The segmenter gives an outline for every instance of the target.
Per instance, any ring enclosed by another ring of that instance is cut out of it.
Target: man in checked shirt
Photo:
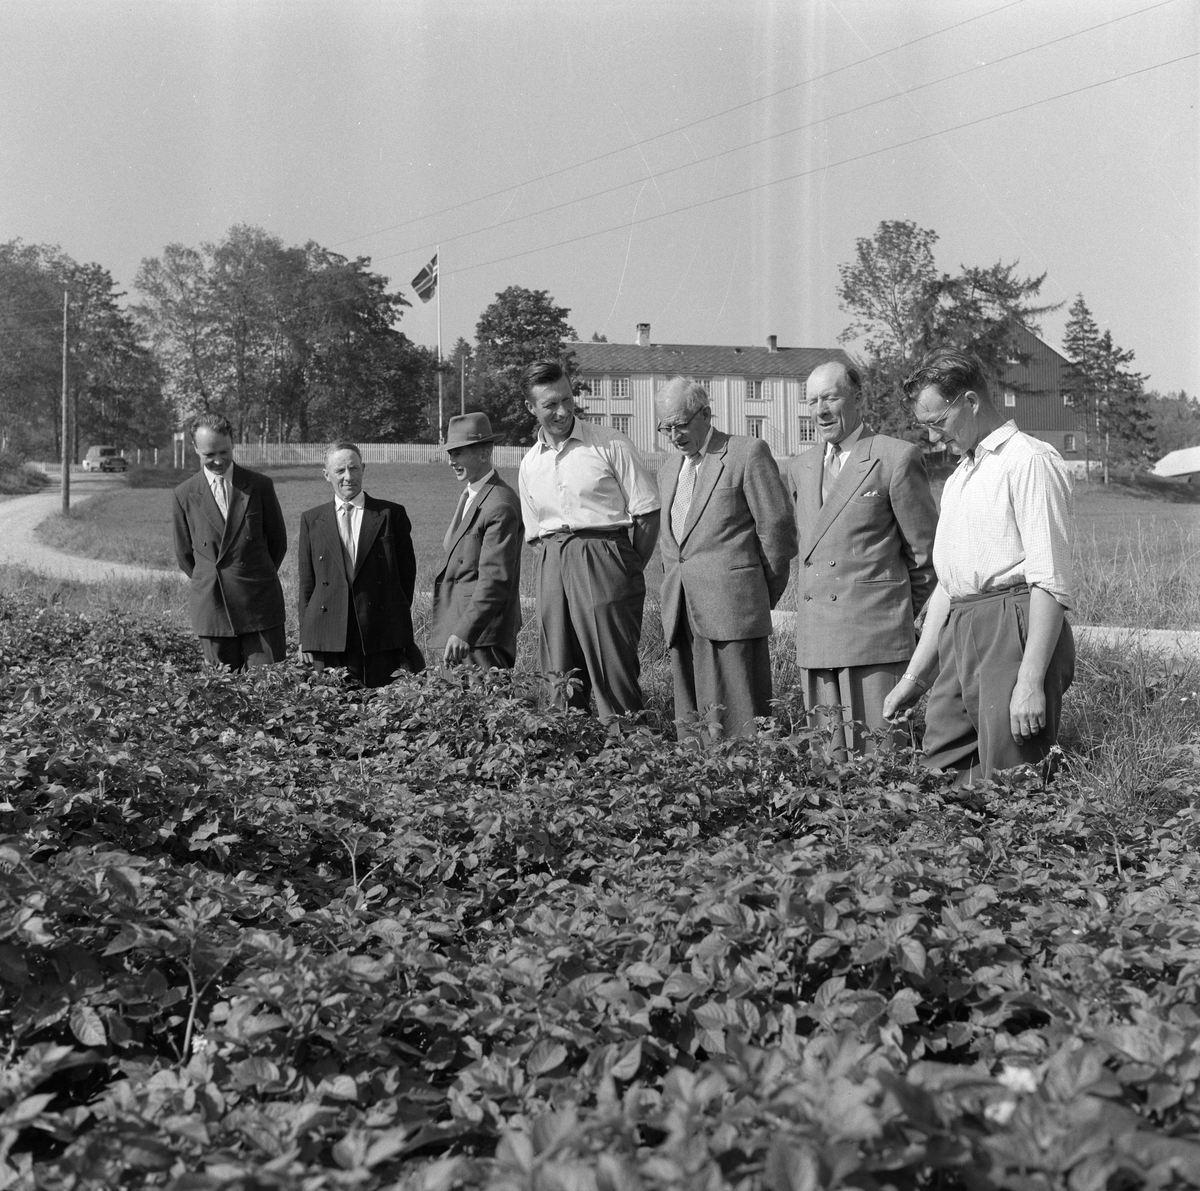
[[[932,555],[939,582],[930,600],[923,633],[905,674],[883,704],[888,719],[903,718],[935,675],[926,712],[925,761],[930,768],[958,770],[960,785],[1013,766],[1043,762],[1057,742],[1063,694],[1074,677],[1074,642],[1064,615],[1071,602],[1074,516],[1072,484],[1059,454],[1047,444],[1021,432],[992,405],[981,363],[969,354],[948,348],[929,352],[903,386],[915,426],[942,440],[962,459],[945,486]]]

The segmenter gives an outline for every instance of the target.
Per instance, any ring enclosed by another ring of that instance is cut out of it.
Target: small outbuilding
[[[1200,445],[1170,452],[1157,462],[1152,469],[1152,474],[1165,478],[1186,479],[1190,484],[1200,485]]]

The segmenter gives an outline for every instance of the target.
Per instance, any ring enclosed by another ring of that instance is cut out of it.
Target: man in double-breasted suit
[[[754,732],[755,717],[769,715],[772,690],[770,654],[771,612],[787,586],[790,562],[797,552],[797,538],[788,495],[767,444],[759,439],[725,434],[713,428],[707,393],[701,385],[676,377],[664,384],[654,396],[659,432],[669,437],[678,453],[658,473],[663,515],[659,542],[664,571],[660,600],[664,636],[670,647],[677,727],[680,738],[695,734],[695,713],[702,712],[713,729],[730,735]]]
[[[357,445],[339,441],[328,450],[323,473],[334,490],[334,500],[302,514],[298,558],[299,582],[298,612],[302,655],[320,670],[328,666],[346,667],[351,676],[367,687],[387,686],[397,670],[420,671],[425,663],[414,643],[410,609],[417,572],[409,519],[402,505],[371,497],[362,490],[365,468]]]
[[[271,479],[233,463],[233,427],[223,415],[203,413],[192,420],[191,437],[201,463],[200,472],[173,490],[173,535],[177,561],[190,580],[189,603],[192,623],[207,661],[237,670],[283,661],[286,655],[285,604],[277,571],[287,550],[286,526]]]
[[[807,381],[808,405],[821,442],[790,461],[787,480],[794,500],[800,540],[800,563],[796,618],[797,653],[806,704],[815,723],[833,727],[831,749],[865,751],[870,739],[848,726],[856,721],[872,732],[894,731],[883,719],[883,702],[903,674],[915,647],[914,620],[936,586],[931,550],[938,516],[920,451],[914,444],[872,432],[861,420],[861,378],[853,366],[834,361],[816,368]],[[840,718],[820,709],[842,707]]]
[[[487,415],[470,412],[450,419],[445,447],[456,478],[466,485],[444,539],[447,558],[434,583],[429,649],[441,652],[445,665],[469,661],[482,668],[511,668],[515,662],[521,618],[519,585],[523,531],[520,501],[517,493],[498,476],[491,461],[495,441]]]

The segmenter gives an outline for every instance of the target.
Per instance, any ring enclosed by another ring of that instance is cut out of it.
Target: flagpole
[[[440,245],[438,245],[435,257],[437,264],[436,286],[437,306],[437,351],[438,373],[438,439],[439,445],[444,444],[444,377],[441,365],[442,361],[441,283],[440,276],[441,263],[440,256]]]

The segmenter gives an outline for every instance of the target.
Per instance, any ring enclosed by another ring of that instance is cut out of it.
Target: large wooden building
[[[577,378],[590,390],[577,402],[586,417],[627,433],[642,453],[668,452],[670,444],[657,435],[652,394],[672,376],[686,376],[703,384],[709,394],[715,425],[723,431],[765,439],[777,457],[793,454],[816,439],[803,396],[807,378],[818,365],[833,360],[849,360],[841,349],[779,347],[775,336],[770,336],[765,347],[651,344],[649,324],[639,324],[634,344],[577,342],[566,345],[574,355]]]
[[[628,434],[642,453],[665,453],[671,446],[655,432],[654,392],[671,376],[686,376],[703,384],[708,391],[716,427],[724,431],[766,439],[777,458],[795,454],[817,438],[805,401],[805,383],[818,365],[834,360],[850,361],[843,349],[780,347],[772,334],[764,347],[650,343],[650,324],[639,324],[633,344],[577,342],[566,345],[574,355],[577,378],[588,389],[577,402],[583,416]],[[1021,429],[1054,445],[1067,460],[1084,459],[1085,443],[1081,415],[1064,400],[1062,385],[1068,360],[1029,331],[1021,331],[1017,348],[1027,362],[1012,364],[992,395],[1001,411],[1014,418]]]

